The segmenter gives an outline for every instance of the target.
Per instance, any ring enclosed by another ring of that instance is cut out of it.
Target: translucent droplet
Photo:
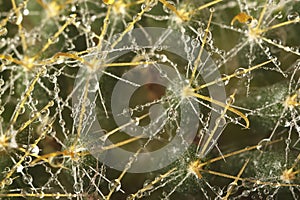
[[[262,152],[266,149],[267,148],[265,148],[268,143],[269,145],[270,139],[263,139],[258,143],[257,147],[257,151],[258,150]]]
[[[249,25],[251,28],[255,28],[257,26],[258,22],[256,19],[252,19],[254,20],[249,21]]]
[[[166,62],[168,59],[166,55],[161,55],[160,58],[161,62]]]
[[[209,10],[211,11],[209,12],[215,12],[215,8],[213,7],[212,6]]]
[[[177,113],[175,109],[171,108],[168,110],[168,118],[171,120],[176,120],[177,116]]]
[[[206,42],[210,42],[212,39],[212,33],[209,31],[208,30],[206,37]]]
[[[231,96],[226,99],[226,104],[230,105],[234,104],[235,100],[234,96]]]
[[[0,36],[5,36],[7,34],[8,30],[4,27],[0,27]]]
[[[23,182],[26,184],[31,184],[33,180],[32,176],[29,174],[24,174],[22,178]]]
[[[242,78],[246,76],[247,74],[246,73],[246,69],[242,68],[239,68],[235,70],[235,74],[237,78]]]
[[[31,153],[34,154],[39,154],[39,150],[40,151],[38,146],[36,145],[31,149]]]
[[[23,19],[23,15],[20,13],[16,14],[18,15],[13,15],[9,17],[9,21],[14,24],[19,25],[22,23]]]
[[[162,70],[161,72],[160,70],[160,75],[162,78],[166,78],[167,76],[167,75],[166,71]]]
[[[191,37],[187,35],[183,35],[182,38],[185,42],[189,42],[191,38]]]
[[[28,164],[32,161],[32,157],[31,156],[27,156],[24,158],[24,162]]]
[[[191,45],[196,48],[200,46],[200,42],[197,38],[194,38],[193,40],[192,38]]]
[[[29,15],[30,11],[28,9],[24,9],[23,12],[24,17],[25,16]]]
[[[5,167],[3,171],[4,174],[9,172],[10,171],[10,167]]]
[[[79,193],[81,192],[81,184],[77,182],[73,185],[74,192],[78,194]]]
[[[162,45],[158,45],[155,49],[157,51],[162,51],[163,49]]]
[[[238,187],[237,183],[233,182],[229,184],[227,188],[227,192],[230,192],[228,193],[233,194],[237,192],[238,191]]]
[[[117,179],[113,180],[109,183],[109,190],[112,191],[112,190],[119,191],[121,188],[121,184],[119,180]]]
[[[74,12],[76,11],[76,6],[74,4],[71,8],[71,11]]]
[[[39,194],[39,198],[42,199],[45,197],[44,192],[42,190]]]
[[[276,16],[277,19],[282,19],[283,17],[283,15],[280,11]]]
[[[226,118],[223,116],[221,116],[217,118],[215,122],[218,127],[223,127],[226,123]]]
[[[141,10],[144,10],[147,6],[147,5],[143,3],[141,6]]]
[[[270,191],[266,188],[263,190],[264,194],[267,194],[265,195],[269,194]]]
[[[143,197],[144,195],[145,194],[141,191],[138,191],[136,195],[137,198],[139,199]]]
[[[58,191],[55,195],[55,199],[60,199],[60,195],[61,196],[59,192]]]
[[[60,58],[56,60],[57,65],[58,64],[62,64],[64,61],[64,59],[62,58]]]
[[[11,185],[13,183],[13,179],[11,178],[7,178],[5,181],[6,186],[7,185]]]
[[[59,123],[61,126],[65,126],[65,122],[62,118],[61,120],[60,118]]]
[[[58,37],[53,36],[49,38],[48,41],[48,42],[53,44],[59,42],[59,37]]]
[[[299,20],[299,13],[297,12],[293,12],[289,14],[288,13],[287,19],[290,21]]]
[[[22,165],[18,165],[16,169],[16,172],[21,173],[23,171],[24,167]]]
[[[141,19],[141,15],[140,15],[136,14],[138,15],[133,16],[133,20],[136,21],[140,21]]]
[[[137,117],[136,117],[132,119],[132,123],[134,123],[137,127],[139,125],[140,121],[141,120]]]
[[[150,191],[153,187],[153,185],[150,186],[149,183],[150,185],[152,181],[148,179],[146,181],[145,179],[143,186],[144,188],[147,187],[149,188]]]

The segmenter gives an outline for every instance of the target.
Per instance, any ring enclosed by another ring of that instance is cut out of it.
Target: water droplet
[[[262,152],[265,151],[266,147],[265,149],[266,145],[268,145],[270,141],[270,139],[265,138],[267,139],[263,139],[258,143],[257,147],[257,151],[258,150]]]
[[[293,12],[289,14],[288,13],[287,19],[290,21],[299,20],[299,13],[297,12]]]
[[[191,38],[191,37],[187,35],[183,35],[182,37],[185,42],[189,42]]]
[[[39,194],[39,198],[42,199],[45,197],[44,192],[42,190]]]
[[[73,186],[74,192],[78,194],[79,193],[81,192],[81,184],[78,182],[76,182]]]
[[[160,71],[160,75],[162,78],[166,78],[167,76],[167,72],[163,70]]]
[[[147,187],[149,188],[149,190],[153,188],[153,186],[148,184],[151,184],[152,181],[148,179],[146,181],[145,179],[143,186],[144,188]]]
[[[22,165],[18,165],[16,171],[16,172],[21,173],[23,171],[24,167]]]
[[[257,26],[258,22],[256,19],[252,19],[254,20],[249,21],[249,25],[251,28],[255,28]]]
[[[24,17],[25,16],[29,15],[30,11],[28,9],[24,9],[23,12]]]
[[[161,55],[160,58],[161,63],[162,62],[166,62],[168,59],[166,55]]]
[[[138,191],[136,195],[137,198],[139,199],[143,197],[144,196],[142,191]]]
[[[28,164],[32,161],[32,157],[31,156],[27,156],[24,158],[24,162]]]
[[[49,38],[48,41],[48,42],[53,44],[59,42],[59,37],[58,37],[53,36]]]
[[[168,113],[168,118],[171,120],[176,120],[177,116],[177,113],[175,109],[171,108],[169,109],[167,115]]]
[[[212,33],[210,31],[205,31],[207,32],[203,32],[201,35],[201,40],[203,43],[205,38],[205,42],[208,43],[212,40]]]
[[[9,17],[9,21],[14,24],[19,25],[22,23],[23,19],[23,15],[20,13],[19,12],[16,16],[15,14]]]
[[[246,69],[242,68],[239,68],[235,70],[235,74],[237,78],[242,78],[246,76],[247,74],[246,73]]]
[[[156,51],[162,51],[163,50],[163,46],[161,45],[157,45],[155,48]]]
[[[38,146],[36,145],[31,149],[31,153],[34,154],[39,154],[39,150],[40,151]]]
[[[233,194],[237,192],[238,191],[238,187],[237,183],[233,182],[229,184],[227,188],[227,192],[230,192],[228,193]]]
[[[7,185],[11,185],[13,183],[13,179],[11,178],[7,178],[5,181],[6,186]]]
[[[283,17],[283,16],[282,12],[279,12],[276,16],[277,19],[282,19]]]
[[[60,126],[65,126],[65,121],[62,119],[60,119],[59,122]]]
[[[287,138],[285,141],[285,142],[288,147],[291,143],[292,142],[290,138]]]
[[[146,9],[147,5],[143,3],[141,6],[141,10],[142,10]]]
[[[136,14],[138,15],[133,16],[133,20],[136,21],[140,21],[141,19],[141,15],[140,15]]]
[[[209,12],[215,12],[215,8],[213,7],[212,6],[209,10],[211,11]]]
[[[24,174],[22,178],[23,182],[26,184],[31,184],[33,180],[32,176],[29,174]]]
[[[109,190],[112,191],[112,190],[119,191],[121,188],[121,184],[119,180],[117,179],[113,180],[109,183]]]
[[[132,119],[132,123],[136,125],[137,127],[139,125],[140,121],[141,120],[137,117],[136,117]]]
[[[235,100],[234,96],[231,96],[226,99],[226,104],[230,105],[234,104]]]
[[[59,192],[58,191],[55,195],[55,199],[60,199],[60,195],[61,196]]]
[[[269,191],[266,187],[263,191],[265,195],[266,193],[266,195],[269,194]]]
[[[226,123],[226,118],[223,116],[221,116],[217,118],[215,122],[218,127],[223,127]]]
[[[196,48],[200,46],[200,42],[197,38],[194,38],[193,40],[192,38],[191,45]]]

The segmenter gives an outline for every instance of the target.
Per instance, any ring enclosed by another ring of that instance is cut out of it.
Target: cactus
[[[128,200],[149,199],[300,199],[300,194],[300,78],[299,0],[181,0],[12,0],[0,1],[0,199],[124,199]]]

